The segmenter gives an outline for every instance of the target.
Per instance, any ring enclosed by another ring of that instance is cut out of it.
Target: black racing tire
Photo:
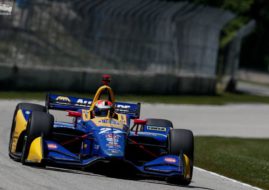
[[[26,160],[29,152],[30,146],[33,140],[36,138],[41,136],[46,139],[47,138],[52,134],[53,125],[54,121],[54,117],[51,114],[38,111],[34,111],[31,115],[27,124],[26,135],[25,135],[23,144],[23,149],[21,159],[22,164],[27,164]],[[41,164],[34,164],[37,166],[45,166],[44,163],[39,163]]]
[[[20,161],[21,159],[21,157],[12,153],[11,150],[13,134],[15,129],[16,123],[15,119],[17,115],[17,112],[21,109],[29,110],[34,111],[38,111],[45,112],[47,111],[46,107],[41,105],[29,103],[18,103],[16,107],[13,116],[12,123],[10,132],[9,145],[9,154],[10,158],[11,158],[16,161]]]
[[[173,125],[171,121],[164,119],[158,119],[150,118],[148,119],[147,120],[147,125],[156,126],[164,127],[168,127],[173,128]]]
[[[191,178],[187,179],[180,177],[175,177],[167,178],[167,181],[170,183],[178,184],[183,185],[189,185],[191,181],[193,172],[194,151],[194,139],[193,134],[190,130],[180,129],[172,129],[171,131],[170,129],[169,140],[169,145],[168,150],[169,154],[176,155],[178,156],[179,155],[182,153],[188,156],[188,157],[190,161],[190,177]]]

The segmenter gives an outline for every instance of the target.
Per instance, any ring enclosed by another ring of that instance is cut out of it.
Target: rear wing
[[[87,98],[80,98],[69,96],[65,96],[53,94],[47,94],[46,101],[46,106],[48,109],[57,110],[65,110],[76,111],[80,109],[90,109],[93,99]],[[115,112],[117,113],[124,114],[128,115],[132,119],[141,117],[140,116],[140,112],[141,104],[139,103],[135,103],[115,102]]]

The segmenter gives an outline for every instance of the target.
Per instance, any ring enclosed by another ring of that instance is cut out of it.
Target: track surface
[[[174,105],[162,105],[158,104],[154,105],[142,105],[142,117],[147,118],[153,116],[159,118],[165,118],[171,120],[174,124],[174,128],[184,128],[191,129],[194,133],[194,135],[211,135],[235,137],[246,137],[265,138],[269,138],[269,105],[256,104],[242,105],[211,106],[186,106],[182,105],[178,106]]]
[[[181,187],[170,185],[163,181],[148,179],[139,179],[137,180],[109,177],[88,172],[73,170],[48,167],[44,169],[24,166],[19,163],[12,161],[8,156],[8,141],[13,111],[18,101],[2,101],[0,103],[0,110],[1,114],[0,121],[1,125],[0,130],[0,190],[11,189],[9,190],[22,189],[67,189],[74,190],[78,189],[111,190],[138,190],[153,190],[193,189],[216,190],[226,190],[230,189],[237,190],[250,190],[256,188],[247,187],[239,183],[233,182],[227,179],[222,178],[200,170],[194,169],[193,181],[189,187]],[[217,135],[249,137],[249,136],[262,137],[268,137],[269,132],[266,126],[268,120],[269,106],[257,105],[233,106],[214,107],[210,106],[182,106],[150,105],[144,105],[142,115],[146,117],[151,116],[166,118],[170,119],[177,124],[176,127],[192,129],[196,135]],[[263,130],[261,133],[257,130]]]
[[[251,83],[239,81],[237,84],[237,90],[238,90],[244,93],[249,94],[261,96],[269,96],[269,89],[268,85],[251,84]]]

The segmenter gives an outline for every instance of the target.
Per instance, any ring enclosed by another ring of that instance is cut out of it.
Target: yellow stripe
[[[14,153],[16,152],[16,148],[17,146],[18,140],[22,132],[26,129],[27,123],[26,119],[24,117],[22,110],[18,110],[16,116],[15,120],[16,124],[15,129],[14,127],[14,131],[12,135],[12,143],[11,152]]]
[[[125,125],[127,125],[127,120],[126,115],[122,114],[117,114],[118,116],[118,120]]]
[[[83,121],[86,121],[84,122],[91,120],[91,115],[89,110],[82,110],[82,117]]]
[[[41,162],[43,158],[42,143],[42,139],[43,138],[39,137],[35,139],[34,139],[31,144],[30,146],[29,153],[27,159],[27,161],[37,163],[41,163]]]
[[[185,169],[184,177],[188,179],[190,179],[191,175],[190,161],[187,155],[184,154]]]
[[[99,118],[95,118],[91,120],[97,127],[109,127],[114,128],[123,129],[123,124],[122,122],[115,119],[113,119],[109,117],[97,117]]]

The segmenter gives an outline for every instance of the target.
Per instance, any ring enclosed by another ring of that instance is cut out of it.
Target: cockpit
[[[114,94],[111,88],[108,86],[111,80],[110,75],[103,75],[103,80],[102,78],[103,85],[97,91],[91,105],[90,110],[92,117],[112,117],[114,114],[114,106],[115,101]]]

